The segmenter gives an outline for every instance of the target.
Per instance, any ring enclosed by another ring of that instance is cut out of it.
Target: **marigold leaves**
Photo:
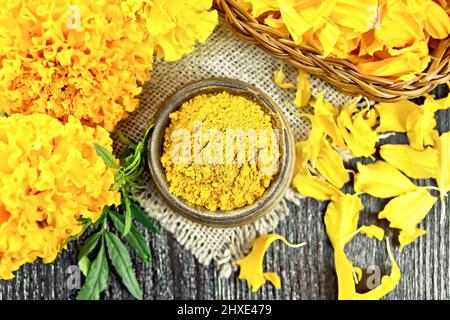
[[[370,225],[368,226],[362,226],[361,229],[361,233],[366,235],[367,237],[371,238],[375,238],[379,240],[380,241],[382,241],[384,237],[384,230],[378,226],[374,225]]]
[[[424,179],[436,177],[436,173],[438,160],[438,153],[435,149],[428,147],[423,150],[416,150],[408,145],[394,144],[386,144],[380,147],[380,156],[387,162],[400,170],[409,177],[417,179]]]
[[[267,234],[259,237],[254,241],[252,248],[249,254],[245,257],[236,261],[236,263],[240,268],[239,279],[246,280],[249,286],[251,286],[253,292],[258,291],[265,282],[268,281],[272,283],[278,289],[281,285],[281,280],[277,274],[270,272],[263,272],[263,262],[265,253],[271,244],[276,240],[280,240],[290,247],[300,247],[306,244],[305,243],[295,244],[290,243],[282,236],[278,234]]]
[[[358,193],[366,193],[379,198],[389,198],[404,194],[418,189],[419,188],[397,169],[395,167],[384,161],[377,161],[377,162],[365,165],[357,163],[358,172],[355,176],[354,190]]]

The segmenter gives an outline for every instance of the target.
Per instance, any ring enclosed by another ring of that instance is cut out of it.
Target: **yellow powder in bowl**
[[[245,97],[224,92],[212,94],[204,94],[196,96],[182,105],[179,110],[170,114],[170,122],[165,132],[163,151],[161,162],[165,170],[170,192],[190,204],[202,206],[212,211],[221,210],[233,210],[253,203],[264,194],[278,168],[279,152],[277,132],[272,126],[271,117],[255,102]]]

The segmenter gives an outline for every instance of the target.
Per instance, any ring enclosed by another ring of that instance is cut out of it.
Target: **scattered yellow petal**
[[[360,199],[357,195],[345,194],[340,195],[342,196],[334,197],[327,207],[324,219],[327,234],[334,248],[342,248],[353,238],[352,236],[357,230],[357,226],[359,218],[359,212],[364,208]]]
[[[368,157],[375,153],[375,146],[379,139],[376,132],[372,130],[371,123],[365,119],[365,112],[357,110],[355,103],[345,105],[337,119],[337,123],[346,144],[353,156],[358,157]]]
[[[324,138],[322,142],[322,146],[320,150],[315,164],[315,168],[324,178],[338,189],[342,188],[344,184],[350,180],[350,176],[347,170],[344,166],[343,161],[341,157],[337,151],[333,149],[328,141]]]
[[[294,176],[293,182],[292,184],[300,195],[312,198],[321,201],[331,200],[333,197],[341,195],[341,192],[336,188],[326,181],[318,177],[311,175],[312,174],[302,175],[299,174]]]
[[[401,276],[401,272],[399,267],[395,260],[390,248],[389,244],[389,240],[390,239],[386,238],[387,249],[390,260],[392,266],[391,268],[391,272],[389,276],[384,276],[381,280],[381,284],[377,287],[368,292],[362,294],[358,293],[355,294],[355,300],[379,300],[394,289],[400,280]]]
[[[380,241],[382,241],[384,237],[384,230],[378,226],[374,225],[371,225],[367,226],[362,226],[361,229],[361,233],[362,233],[371,238],[375,238],[379,240]]]
[[[400,249],[401,252],[405,246],[411,243],[416,240],[419,236],[426,234],[426,231],[418,228],[413,229],[415,230],[401,230],[399,233],[398,240],[399,238],[399,243],[401,244]]]
[[[298,107],[303,107],[307,105],[311,97],[311,93],[310,86],[307,74],[306,72],[299,70],[298,73],[298,82],[296,94],[295,98],[293,103]]]
[[[436,178],[437,184],[441,192],[441,199],[445,194],[450,191],[450,132],[443,133],[438,139],[435,146],[438,153],[437,171]]]
[[[379,103],[374,106],[375,110],[377,110],[380,118],[380,124],[376,130],[379,132],[407,132],[407,125],[406,127],[407,120],[410,114],[417,110],[419,106],[412,102],[407,100],[403,100],[395,103]]]
[[[415,235],[416,238],[419,234],[416,230],[417,226],[425,217],[431,209],[437,200],[437,198],[433,196],[425,189],[419,189],[399,196],[389,201],[383,210],[379,213],[378,218],[381,219],[387,219],[390,223],[389,227],[404,230],[409,235]],[[411,241],[403,242],[407,238],[405,235],[399,238],[401,249]]]
[[[371,164],[365,165],[357,163],[358,172],[355,177],[354,190],[358,193],[366,193],[379,198],[388,198],[393,197],[417,190],[419,188],[397,169],[393,166],[384,161],[378,161]]]
[[[291,89],[295,88],[295,85],[292,83],[288,82],[284,82],[286,77],[286,76],[283,71],[282,67],[279,68],[281,69],[274,71],[274,81],[277,86],[283,89]]]
[[[236,261],[236,263],[240,268],[239,279],[246,280],[249,286],[251,286],[253,292],[257,292],[266,281],[270,281],[278,289],[281,285],[280,278],[275,273],[269,272],[263,272],[263,262],[265,253],[271,244],[276,240],[280,240],[290,247],[296,248],[305,245],[305,243],[295,244],[289,243],[283,236],[276,234],[267,234],[257,238],[254,242],[250,253],[245,257]]]
[[[406,124],[407,134],[411,147],[418,150],[423,150],[427,146],[433,146],[439,134],[437,130],[435,130],[436,125],[436,121],[434,117],[435,108],[427,108],[425,104],[411,113],[408,118]]]
[[[400,170],[409,177],[417,179],[436,178],[436,171],[438,160],[438,153],[435,149],[428,147],[423,150],[418,150],[414,149],[408,145],[394,144],[387,144],[380,147],[380,156],[387,162]]]
[[[346,147],[342,134],[339,129],[336,123],[336,119],[339,113],[339,110],[331,105],[328,101],[324,100],[323,94],[319,93],[316,98],[316,99],[312,104],[314,111],[314,121],[313,126],[319,126],[320,130],[330,137],[335,145],[344,150]]]

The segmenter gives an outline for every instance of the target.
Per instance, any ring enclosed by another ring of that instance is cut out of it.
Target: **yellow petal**
[[[322,147],[316,160],[315,168],[324,178],[338,189],[342,188],[344,184],[350,180],[350,176],[347,170],[344,166],[343,161],[339,153],[335,150],[334,150],[326,139],[323,138]]]
[[[295,175],[292,184],[296,191],[303,196],[312,198],[321,201],[331,200],[333,197],[341,195],[340,191],[326,181],[318,177],[314,176],[310,174],[306,175]]]
[[[441,196],[450,191],[450,132],[446,132],[441,135],[437,140],[436,145],[436,149],[438,153],[437,173],[436,176],[437,184],[441,192]]]
[[[363,208],[362,202],[358,196],[349,194],[343,194],[340,196],[334,197],[327,207],[324,219],[327,234],[334,249],[342,248],[354,237],[352,236],[356,231],[359,218],[359,213]]]
[[[381,228],[375,225],[371,225],[367,226],[362,226],[361,229],[361,233],[362,233],[371,238],[375,238],[379,240],[380,241],[382,241],[384,237],[384,230]]]
[[[405,53],[397,56],[375,61],[371,60],[365,61],[355,61],[360,72],[364,74],[382,77],[391,77],[395,78],[407,75],[409,77],[415,78],[415,74],[422,72],[426,66],[422,65],[421,57],[417,53],[409,52]]]
[[[389,227],[404,230],[405,230],[406,234],[410,235],[416,235],[414,239],[418,236],[416,230],[417,226],[426,216],[438,199],[433,196],[427,191],[424,189],[419,189],[399,196],[389,201],[383,210],[379,213],[378,218],[381,219],[387,219],[390,223]],[[408,241],[404,242],[407,238],[405,234],[399,240],[402,248],[409,243]]]
[[[428,147],[423,150],[418,150],[414,149],[408,145],[394,144],[387,144],[380,147],[380,156],[387,162],[400,170],[409,177],[417,179],[436,178],[436,171],[438,160],[438,153],[435,149]]]
[[[325,100],[322,93],[317,95],[316,99],[312,105],[314,112],[314,121],[313,125],[315,125],[319,127],[321,131],[328,135],[332,140],[335,145],[344,150],[346,147],[344,140],[340,131],[336,123],[336,118],[339,114],[339,110],[331,105],[330,103]]]
[[[283,20],[295,44],[300,44],[303,39],[303,34],[311,28],[311,26],[300,13],[294,8],[295,0],[279,0],[279,9]]]
[[[379,198],[388,198],[393,197],[417,190],[419,188],[397,169],[386,162],[382,161],[378,161],[374,163],[366,165],[362,165],[361,163],[357,163],[357,168],[358,172],[355,177],[354,190],[358,193],[366,193]]]
[[[377,132],[387,132],[391,131],[396,132],[407,132],[407,125],[406,127],[407,120],[411,113],[412,113],[420,107],[412,102],[407,100],[403,100],[395,103],[379,103],[375,105],[375,109],[378,111],[380,122],[380,124],[377,129]]]
[[[365,111],[358,111],[354,114],[356,107],[354,103],[345,105],[337,119],[337,123],[346,144],[353,156],[358,157],[367,157],[375,153],[375,145],[379,140],[376,132],[372,130],[371,123],[365,119]]]
[[[377,287],[366,293],[361,294],[356,292],[355,299],[358,300],[378,300],[393,290],[396,286],[400,280],[401,276],[401,272],[399,267],[395,260],[390,248],[388,238],[386,238],[387,248],[388,253],[392,267],[391,268],[391,272],[389,276],[384,276],[381,280],[381,284]]]
[[[450,18],[443,8],[436,3],[432,1],[430,1],[428,6],[425,12],[426,14],[426,18],[424,26],[426,31],[435,39],[443,39],[447,37],[450,33]]]
[[[279,277],[275,274],[270,272],[263,273],[263,262],[265,253],[271,244],[276,240],[280,240],[290,247],[299,247],[305,245],[305,243],[297,244],[290,244],[283,236],[276,234],[268,234],[259,237],[254,241],[251,252],[245,257],[235,262],[240,268],[239,278],[247,281],[248,285],[252,287],[252,291],[257,292],[266,281],[270,281],[276,288],[279,288],[281,284]]]
[[[284,82],[286,77],[283,71],[282,67],[279,68],[281,69],[274,71],[274,81],[277,86],[283,89],[291,89],[295,88],[295,85],[293,83],[285,82]]]
[[[398,237],[400,245],[400,251],[403,251],[403,248],[407,245],[415,241],[418,237],[423,235],[426,234],[426,231],[418,228],[413,229],[415,230],[401,230]]]
[[[437,130],[435,130],[436,125],[436,121],[434,115],[435,110],[433,108],[429,108],[422,106],[411,113],[408,118],[406,124],[407,132],[407,136],[409,140],[411,147],[418,150],[423,150],[427,146],[433,146],[439,134]]]
[[[307,105],[311,97],[310,85],[309,82],[308,77],[306,72],[298,70],[298,84],[295,98],[293,103],[297,106],[299,107],[303,107]]]

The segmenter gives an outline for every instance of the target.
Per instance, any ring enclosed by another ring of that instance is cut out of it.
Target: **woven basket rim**
[[[430,53],[432,61],[424,72],[407,81],[363,74],[359,71],[358,67],[348,60],[332,57],[323,57],[321,51],[307,44],[295,44],[291,38],[268,26],[261,24],[234,0],[214,0],[214,7],[235,33],[244,40],[257,45],[274,56],[286,61],[295,67],[314,75],[334,85],[338,90],[351,95],[363,95],[378,101],[394,101],[419,97],[433,89],[438,85],[450,81],[450,37],[439,41],[438,47]]]

